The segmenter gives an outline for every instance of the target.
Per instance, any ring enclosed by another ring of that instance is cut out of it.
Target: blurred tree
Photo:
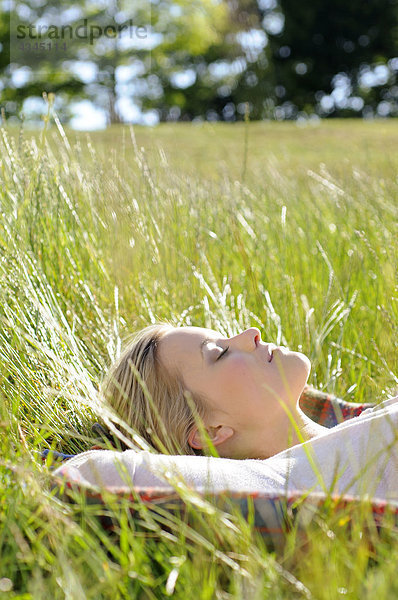
[[[157,108],[160,120],[190,120],[194,118],[235,120],[235,108],[232,104],[232,92],[239,73],[244,72],[247,66],[244,53],[236,38],[240,31],[231,20],[228,5],[224,2],[216,2],[212,0],[198,0],[188,1],[180,0],[173,3],[173,10],[170,10],[170,2],[159,2],[155,11],[154,28],[162,37],[162,42],[151,51],[151,73],[142,77],[156,87],[156,93],[144,93],[142,100],[143,108]]]
[[[277,97],[283,98],[293,106],[293,116],[299,111],[311,112],[315,109],[320,115],[343,116],[355,116],[371,110],[375,113],[380,103],[392,100],[397,111],[398,90],[396,86],[396,74],[398,67],[394,62],[389,64],[389,60],[398,56],[398,4],[396,0],[302,0],[298,3],[293,0],[279,0],[279,9],[284,20],[282,31],[273,35],[271,31],[269,37],[274,68]],[[373,79],[369,76],[367,82],[363,75],[376,65],[380,66]],[[271,24],[266,10],[263,19],[264,25]]]
[[[398,85],[396,79],[398,68],[398,0],[303,0],[299,3],[289,0],[107,0],[80,0],[72,5],[61,4],[57,1],[22,0],[10,5],[17,20],[28,25],[44,18],[48,21],[57,17],[60,22],[77,27],[86,17],[104,30],[110,23],[126,28],[133,13],[140,23],[149,23],[150,35],[141,45],[129,35],[101,36],[93,41],[70,44],[63,54],[55,56],[33,54],[34,64],[19,62],[9,55],[10,16],[6,12],[0,13],[0,102],[10,114],[18,112],[24,99],[30,96],[41,96],[42,91],[55,92],[59,102],[57,108],[67,120],[70,101],[87,98],[108,115],[108,122],[133,119],[134,104],[144,111],[155,109],[161,121],[201,119],[234,121],[243,118],[247,101],[252,119],[272,118],[285,119],[316,113],[321,116],[365,116],[378,113],[385,116],[397,114]]]
[[[251,119],[269,118],[290,119],[300,115],[316,113],[321,116],[365,116],[378,113],[385,116],[398,114],[398,91],[396,74],[398,70],[398,0],[303,0],[298,3],[294,0],[227,0],[213,7],[211,2],[206,3],[215,37],[206,39],[210,44],[193,53],[188,41],[194,24],[197,32],[202,30],[191,16],[197,8],[193,2],[191,8],[186,7],[172,23],[167,24],[163,41],[152,54],[154,59],[151,73],[160,85],[157,97],[143,99],[143,105],[158,108],[161,120],[203,118],[230,120],[243,118],[245,101],[249,102]],[[172,43],[168,42],[171,33],[175,34],[176,26],[178,32]],[[228,7],[228,14],[220,11]],[[222,14],[222,20],[215,17]]]
[[[69,106],[71,101],[88,99],[96,106],[102,108],[107,115],[109,124],[121,121],[117,106],[117,86],[116,69],[122,65],[133,65],[142,55],[142,70],[150,70],[150,53],[144,48],[136,48],[137,23],[150,24],[150,3],[137,0],[82,0],[71,5],[52,0],[42,3],[35,0],[24,0],[24,2],[10,3],[10,10],[0,13],[0,103],[9,116],[20,113],[25,98],[41,98],[43,91],[56,93],[56,108],[62,119],[66,120],[71,116]]]
[[[20,113],[23,102],[26,98],[41,98],[43,91],[57,93],[61,92],[65,96],[66,101],[73,98],[82,91],[84,85],[82,81],[73,74],[61,68],[59,62],[53,64],[46,56],[35,64],[37,68],[35,73],[32,68],[24,63],[15,63],[15,58],[20,51],[12,45],[15,41],[15,37],[11,35],[11,27],[17,23],[29,28],[32,22],[32,14],[27,1],[25,14],[21,16],[17,11],[16,5],[10,2],[7,10],[0,12],[0,105],[7,116],[12,116]]]

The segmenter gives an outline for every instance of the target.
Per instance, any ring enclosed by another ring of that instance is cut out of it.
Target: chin
[[[311,369],[311,363],[308,357],[304,354],[300,352],[291,351],[287,349],[283,351],[281,365],[285,365],[287,369],[288,379],[289,383],[288,384],[290,390],[298,397],[301,393],[308,380]]]
[[[301,352],[297,351],[294,351],[282,346],[278,348],[282,351],[281,352],[282,356],[291,359],[295,358],[304,363],[307,364],[309,369],[311,368],[311,364],[309,359],[306,355]]]
[[[309,375],[309,374],[311,370],[311,363],[309,358],[304,354],[300,352],[296,352],[296,353],[305,366],[307,370],[307,379]]]
[[[300,379],[302,383],[302,387],[303,389],[308,380],[311,369],[311,363],[309,359],[305,354],[296,351],[296,355],[299,362],[298,366],[298,370],[300,375]],[[302,374],[302,379],[301,377]]]

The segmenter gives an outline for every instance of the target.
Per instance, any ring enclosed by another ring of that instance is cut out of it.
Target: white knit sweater
[[[190,486],[200,491],[278,492],[283,493],[290,490],[330,491],[388,499],[398,499],[398,396],[386,401],[354,418],[325,431],[308,441],[288,449],[266,460],[254,459],[239,460],[196,456],[170,456],[141,451],[128,450],[124,452],[95,450],[83,453],[69,460],[56,470],[55,474],[79,480],[82,484],[112,487],[124,487],[128,486],[169,488],[176,486],[180,477]]]

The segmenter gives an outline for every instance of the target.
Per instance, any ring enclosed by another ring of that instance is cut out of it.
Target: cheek
[[[258,374],[244,357],[235,356],[237,357],[230,357],[229,363],[224,367],[222,374],[223,383],[222,384],[225,390],[233,397],[240,395],[240,399],[244,401],[248,394],[253,394],[253,390],[257,388],[258,380]]]

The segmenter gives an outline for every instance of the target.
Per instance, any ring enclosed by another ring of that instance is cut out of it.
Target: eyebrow
[[[200,347],[200,351],[202,355],[202,359],[204,359],[203,349],[206,344],[211,340],[210,338],[206,338],[201,342]]]

